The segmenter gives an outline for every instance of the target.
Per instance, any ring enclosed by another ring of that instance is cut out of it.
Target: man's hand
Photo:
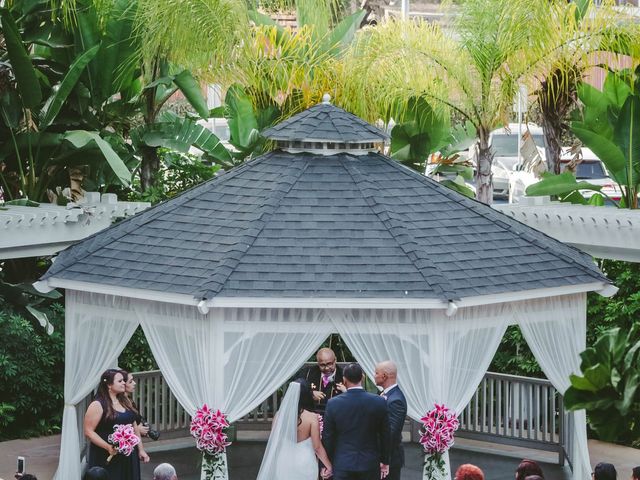
[[[342,383],[336,383],[335,387],[336,387],[337,391],[338,390],[342,393],[346,392],[347,390],[346,386]]]
[[[389,465],[383,464],[381,463],[380,465],[381,479],[383,479],[387,477],[389,473]]]
[[[314,390],[312,393],[313,395],[314,400],[317,402],[319,402],[325,398],[326,396],[323,392]]]

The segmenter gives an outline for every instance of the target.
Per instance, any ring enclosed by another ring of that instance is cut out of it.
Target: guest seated
[[[534,461],[529,459],[523,459],[516,469],[515,476],[516,480],[525,480],[526,477],[536,475],[542,477],[544,480],[544,475],[542,470],[540,466]]]
[[[525,480],[544,480],[543,477],[542,477],[538,475],[530,475],[526,477],[525,476]]]
[[[592,478],[595,480],[617,480],[617,472],[614,466],[609,463],[601,462],[596,465],[592,474]]]
[[[162,463],[155,468],[153,475],[153,480],[178,480],[178,478],[175,469],[171,464],[167,463]]]
[[[101,467],[95,466],[88,469],[85,473],[84,480],[109,480],[109,476],[108,471]]]
[[[632,471],[631,480],[640,480],[640,466],[637,466],[632,469]]]
[[[484,480],[484,474],[482,470],[478,467],[472,464],[463,464],[456,470],[454,478],[456,480]]]

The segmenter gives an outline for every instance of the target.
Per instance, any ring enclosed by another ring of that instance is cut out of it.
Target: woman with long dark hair
[[[137,413],[127,407],[123,402],[126,386],[123,374],[118,369],[108,369],[101,375],[100,382],[94,401],[88,407],[84,420],[84,432],[90,443],[88,462],[88,467],[99,466],[108,471],[110,480],[140,480],[140,463],[137,446],[132,454],[128,456],[117,454],[115,448],[107,442],[108,437],[114,430],[114,425],[129,424],[136,428],[136,419]],[[108,463],[107,460],[110,455],[114,455]]]
[[[141,439],[140,443],[138,445],[139,459],[145,463],[149,463],[150,459],[144,448],[142,437],[146,436],[149,430],[148,425],[143,424],[143,419],[137,406],[132,397],[136,387],[136,383],[133,374],[125,370],[120,369],[120,371],[125,379],[125,391],[124,395],[118,397],[123,405],[129,410],[135,412],[136,416],[136,433]]]

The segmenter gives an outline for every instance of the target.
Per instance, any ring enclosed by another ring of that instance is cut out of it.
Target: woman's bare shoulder
[[[318,421],[317,414],[313,412],[311,412],[307,410],[303,410],[302,415],[301,413],[301,418],[309,422],[316,422]]]

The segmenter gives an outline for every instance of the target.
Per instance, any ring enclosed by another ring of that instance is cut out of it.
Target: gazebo
[[[141,325],[169,387],[190,414],[205,403],[226,413],[231,422],[242,417],[287,380],[332,332],[338,332],[370,376],[377,361],[391,358],[398,364],[400,383],[408,399],[410,417],[418,419],[437,402],[461,412],[488,368],[508,324],[518,324],[551,383],[562,393],[569,387],[569,375],[579,370],[579,354],[585,347],[586,293],[593,290],[609,296],[616,291],[589,256],[408,169],[377,151],[386,134],[351,114],[330,104],[326,96],[323,102],[262,133],[277,144],[277,149],[105,230],[63,251],[37,286],[41,289],[66,288],[65,406],[58,480],[81,480],[77,404],[92,391],[101,372],[114,364],[137,326]],[[583,480],[590,471],[584,411],[576,413],[572,458],[574,478]]]

